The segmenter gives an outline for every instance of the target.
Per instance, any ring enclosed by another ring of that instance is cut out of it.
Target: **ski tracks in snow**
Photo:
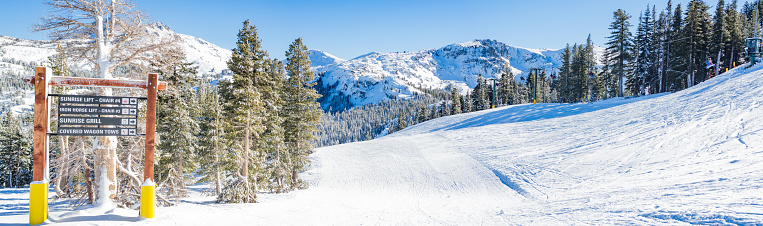
[[[362,142],[340,145],[318,150],[315,160],[321,166],[316,169],[320,178],[314,187],[344,197],[383,197],[373,209],[364,210],[356,214],[373,217],[397,213],[403,210],[409,210],[399,223],[408,224],[416,223],[435,224],[505,224],[508,216],[499,214],[502,210],[506,214],[510,209],[504,210],[500,206],[513,206],[524,198],[504,185],[492,171],[468,155],[448,147],[452,141],[437,135],[421,135],[412,137],[383,138]]]

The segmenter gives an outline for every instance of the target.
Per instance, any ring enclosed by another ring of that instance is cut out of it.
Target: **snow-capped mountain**
[[[311,66],[314,70],[321,71],[322,68],[329,65],[337,64],[347,61],[326,52],[320,50],[316,50],[312,49],[313,50],[308,50],[309,56],[309,58],[311,62]]]
[[[478,74],[488,78],[500,78],[503,66],[507,64],[517,78],[526,75],[531,68],[541,68],[549,73],[561,64],[561,50],[543,49],[531,49],[513,46],[493,40],[475,40],[473,41],[453,44],[437,49],[432,49],[415,52],[393,53],[380,53],[374,52],[346,61],[339,61],[328,65],[320,64],[315,70],[322,73],[318,83],[322,86],[324,96],[328,94],[321,102],[325,109],[330,105],[335,109],[345,107],[369,104],[392,99],[407,98],[420,91],[415,87],[434,89],[444,89],[457,88],[463,93],[477,85]],[[600,48],[596,47],[597,55],[604,51]],[[312,51],[319,54],[326,54],[319,51]]]
[[[186,55],[187,60],[199,66],[198,72],[203,75],[216,75],[227,69],[227,62],[230,58],[232,54],[230,50],[222,48],[216,45],[199,38],[193,36],[177,33],[173,31],[167,26],[161,23],[156,23],[147,29],[158,36],[177,35],[179,38],[179,42]]]
[[[168,27],[161,23],[155,23],[146,28],[150,33],[157,36],[164,37],[177,35],[179,39],[179,44],[185,53],[188,61],[193,63],[199,67],[199,73],[202,75],[216,75],[222,73],[227,67],[226,63],[231,55],[231,51],[218,46],[199,38],[174,32]],[[18,74],[25,73],[23,65],[43,65],[47,62],[47,58],[56,53],[55,49],[57,44],[49,41],[26,40],[5,36],[0,36],[0,72],[6,72],[11,71]],[[90,66],[85,61],[75,62],[70,61],[70,67],[74,67],[84,70],[91,70]]]
[[[532,68],[541,68],[549,73],[560,65],[561,49],[532,49],[513,46],[493,40],[486,39],[453,44],[437,49],[431,49],[414,52],[379,53],[373,52],[349,60],[345,60],[320,50],[309,50],[312,67],[318,74],[317,78],[319,92],[324,96],[321,100],[322,107],[326,110],[330,107],[336,110],[388,100],[409,98],[420,92],[419,87],[431,89],[446,89],[455,88],[464,93],[476,86],[478,74],[488,78],[499,78],[504,65],[508,65],[518,80]],[[199,66],[199,73],[208,76],[223,74],[227,71],[226,63],[231,55],[231,51],[196,37],[176,33],[162,23],[155,23],[147,28],[150,33],[162,37],[175,35],[179,37],[181,48],[185,51],[187,59]],[[13,71],[17,74],[27,73],[23,65],[41,65],[47,61],[47,57],[55,54],[56,43],[42,41],[24,40],[0,35],[0,72]],[[90,70],[90,66],[84,61],[70,62],[71,66],[83,70]],[[597,56],[603,52],[602,48],[596,47]]]

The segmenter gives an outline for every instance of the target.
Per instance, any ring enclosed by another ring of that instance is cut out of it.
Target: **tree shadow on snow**
[[[8,223],[0,222],[0,226],[15,226],[30,225],[27,223]]]

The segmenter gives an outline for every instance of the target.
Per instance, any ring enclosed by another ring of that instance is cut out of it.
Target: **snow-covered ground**
[[[212,197],[202,195],[203,186],[194,187],[194,192],[178,206],[158,208],[155,220],[139,219],[137,211],[120,209],[112,211],[70,211],[62,201],[53,202],[50,215],[57,225],[95,224],[100,225],[361,225],[502,225],[635,224],[642,225],[665,224],[763,224],[763,107],[763,64],[749,69],[736,69],[682,92],[627,99],[615,99],[589,104],[545,104],[512,106],[436,119],[375,140],[320,148],[311,156],[314,162],[311,170],[302,174],[312,185],[310,189],[284,194],[261,194],[262,202],[255,204],[215,204]],[[23,189],[0,189],[0,222],[7,224],[26,224],[28,191]]]

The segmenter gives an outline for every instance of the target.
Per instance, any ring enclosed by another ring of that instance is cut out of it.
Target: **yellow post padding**
[[[44,223],[48,217],[48,182],[36,181],[30,184],[29,220],[29,225],[36,225]]]
[[[152,181],[151,183],[144,183],[141,190],[141,199],[140,212],[140,216],[146,218],[154,218],[155,212],[155,186]],[[150,179],[146,180],[149,181]]]

